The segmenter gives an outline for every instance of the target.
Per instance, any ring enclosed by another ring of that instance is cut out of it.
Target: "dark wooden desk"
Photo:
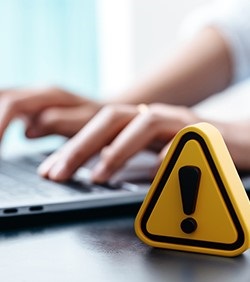
[[[134,221],[134,214],[129,214],[125,216],[105,216],[101,218],[81,219],[57,223],[45,224],[0,232],[0,280],[4,282],[45,282],[50,281],[67,282],[90,281],[127,282],[140,281],[144,282],[171,281],[187,281],[192,282],[221,281],[232,282],[230,281],[244,282],[250,280],[250,251],[236,258],[227,258],[155,249],[141,243],[134,233],[133,225]]]

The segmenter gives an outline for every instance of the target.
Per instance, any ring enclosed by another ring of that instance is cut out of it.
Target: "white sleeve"
[[[250,0],[222,0],[220,1],[214,1],[208,5],[198,9],[184,22],[182,30],[186,36],[190,37],[192,35],[203,28],[209,26],[213,26],[217,28],[228,43],[231,50],[234,68],[233,71],[233,84],[250,77]]]

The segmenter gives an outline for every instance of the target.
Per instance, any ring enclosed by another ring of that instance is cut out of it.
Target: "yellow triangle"
[[[136,218],[135,229],[139,239],[152,246],[187,251],[229,256],[235,256],[245,251],[249,246],[250,216],[250,206],[248,198],[223,139],[218,130],[208,123],[201,123],[185,128],[178,133],[174,139],[170,149],[157,173],[149,191]],[[191,181],[189,177],[191,169],[199,174],[199,182],[197,182],[197,188],[196,203],[191,193],[186,194],[182,199],[179,173],[182,168],[189,169],[188,173],[184,177],[183,182],[190,186]],[[184,208],[187,198],[193,202],[193,210],[187,214]],[[187,231],[181,224],[188,224]]]

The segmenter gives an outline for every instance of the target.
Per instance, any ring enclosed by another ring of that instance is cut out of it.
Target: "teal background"
[[[0,88],[5,87],[41,84],[55,84],[86,92],[89,95],[96,95],[98,87],[98,69],[96,25],[95,0],[0,0]]]
[[[19,87],[31,87],[37,85],[55,85],[66,88],[79,94],[96,98],[98,91],[98,52],[96,18],[96,0],[0,0],[0,88]],[[57,142],[55,137],[48,137],[33,141],[29,141],[24,138],[24,131],[21,121],[15,122],[9,127],[2,143],[2,153],[9,152],[14,153],[23,151],[26,147],[33,148],[50,145]]]

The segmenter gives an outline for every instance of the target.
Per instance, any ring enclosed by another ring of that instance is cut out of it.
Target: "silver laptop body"
[[[39,153],[0,161],[0,217],[9,217],[21,215],[37,214],[95,208],[105,207],[128,204],[133,204],[142,202],[149,188],[150,182],[143,176],[149,175],[156,161],[155,155],[144,152],[139,154],[128,162],[128,165],[121,171],[108,183],[101,185],[96,185],[89,182],[89,173],[94,164],[95,160],[91,160],[87,165],[79,169],[73,179],[65,183],[56,183],[46,179],[41,178],[36,172],[37,167],[46,156],[46,154]]]

